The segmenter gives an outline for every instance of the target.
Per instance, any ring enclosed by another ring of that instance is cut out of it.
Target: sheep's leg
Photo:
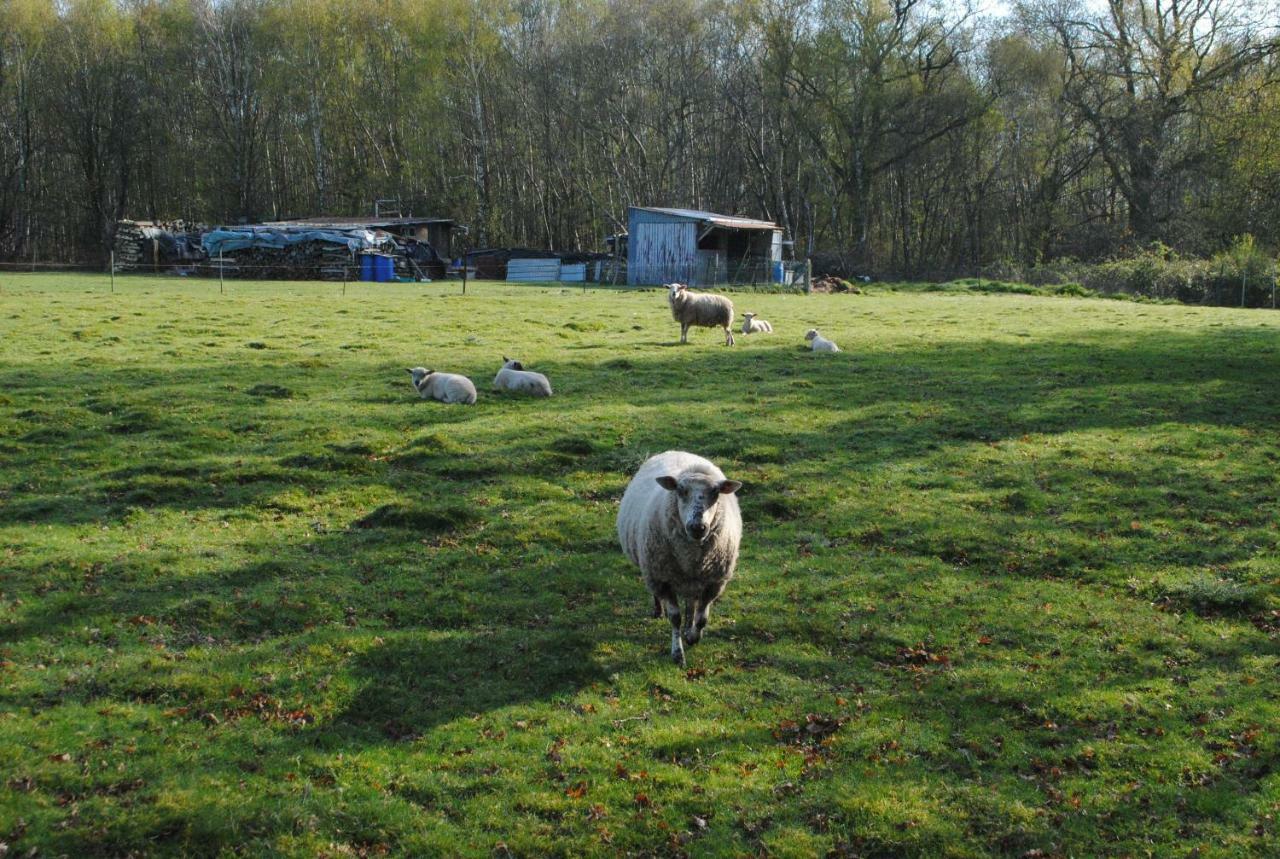
[[[702,600],[697,598],[686,600],[686,610],[684,618],[685,625],[682,634],[685,645],[694,646],[700,640],[701,629],[695,626],[695,618],[703,615]]]
[[[661,599],[655,594],[653,598],[652,618],[656,619],[661,618],[663,614]]]
[[[672,627],[671,659],[678,665],[684,666],[684,651],[680,633],[681,627],[681,614],[676,594],[668,584],[655,583],[657,587],[654,592],[656,600],[660,601],[663,609]]]
[[[681,635],[681,613],[677,602],[674,598],[670,600],[663,600],[666,613],[672,627],[671,650],[671,658],[674,663],[680,666],[685,665],[685,655]]]
[[[710,609],[715,600],[719,598],[728,582],[721,582],[705,587],[700,599],[695,602],[696,612],[693,617],[689,619],[690,631],[684,639],[691,645],[697,643],[700,639],[707,622]]]
[[[726,336],[726,345],[731,346],[735,345],[734,338],[732,332],[728,326],[725,326],[724,329]]]
[[[682,322],[681,325],[681,336],[680,343],[687,343],[687,332],[690,324]]]

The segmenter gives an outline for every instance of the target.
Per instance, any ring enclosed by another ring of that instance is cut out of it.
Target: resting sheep
[[[421,367],[407,369],[411,375],[413,386],[420,396],[425,399],[434,399],[449,404],[475,404],[477,397],[476,388],[469,378],[461,375],[438,372]]]
[[[687,332],[690,326],[713,327],[722,327],[726,337],[726,345],[730,346],[734,345],[734,340],[730,327],[733,323],[734,309],[732,302],[726,297],[720,295],[693,293],[683,284],[673,283],[668,285],[670,305],[674,319],[681,324],[681,343],[687,343]]]
[[[624,554],[641,569],[644,584],[654,599],[655,617],[663,609],[672,626],[670,658],[677,664],[684,665],[684,644],[696,645],[707,622],[708,611],[734,575],[743,526],[735,493],[743,484],[726,478],[720,469],[704,458],[687,452],[668,451],[649,458],[636,473],[626,489],[619,508],[617,530]],[[679,602],[682,598],[685,607],[683,631]]]
[[[773,329],[771,325],[768,321],[755,318],[756,314],[750,313],[744,313],[744,320],[742,328],[742,334],[749,335],[755,333],[772,333]]]
[[[821,336],[816,329],[809,329],[805,335],[805,339],[810,342],[812,350],[816,352],[840,352],[839,347],[832,341]]]
[[[527,394],[538,397],[548,397],[552,395],[552,388],[546,376],[542,374],[525,370],[520,362],[503,356],[503,364],[494,379],[494,387],[501,390]]]

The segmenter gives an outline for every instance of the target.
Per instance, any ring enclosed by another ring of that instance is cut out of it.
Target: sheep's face
[[[744,318],[748,323],[757,315],[753,313],[744,313]]]
[[[421,367],[409,368],[408,371],[410,373],[412,382],[415,388],[420,388],[423,381],[435,371]]]
[[[503,369],[507,369],[520,371],[524,370],[522,363],[518,361],[503,356]]]
[[[732,494],[741,486],[741,482],[730,480],[717,481],[704,474],[686,472],[678,477],[664,476],[655,478],[661,487],[675,494],[679,519],[687,537],[696,542],[703,542],[710,534],[717,515],[717,503],[722,495]]]
[[[678,299],[678,297],[688,288],[683,284],[673,283],[668,285],[669,293],[669,300],[674,301]]]
[[[805,335],[805,340],[809,341],[813,340],[819,336],[817,329],[809,329]]]

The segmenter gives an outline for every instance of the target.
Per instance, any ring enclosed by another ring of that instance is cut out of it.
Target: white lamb
[[[755,333],[772,333],[773,329],[771,325],[768,321],[760,319],[756,319],[756,314],[750,313],[744,313],[744,320],[742,328],[742,334],[749,335]]]
[[[636,473],[624,493],[618,513],[617,531],[624,554],[641,569],[644,584],[654,598],[654,617],[663,609],[672,626],[670,657],[679,665],[685,664],[684,644],[696,645],[707,622],[708,611],[734,574],[743,529],[736,493],[742,483],[727,479],[720,469],[704,458],[687,452],[668,451],[649,458]],[[683,631],[679,603],[682,598],[685,607]]]
[[[811,343],[811,349],[816,352],[840,352],[839,347],[832,341],[821,336],[816,329],[809,329],[805,335],[805,339]]]
[[[462,375],[439,372],[421,367],[407,369],[411,376],[413,385],[420,396],[425,399],[434,399],[449,404],[474,404],[477,399],[476,389],[471,380]]]
[[[546,376],[542,374],[525,370],[520,362],[503,356],[503,364],[494,379],[494,387],[498,389],[531,395],[537,397],[548,397],[552,395],[552,388]]]

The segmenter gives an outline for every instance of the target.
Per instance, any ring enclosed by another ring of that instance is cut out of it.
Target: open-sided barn
[[[758,280],[775,280],[777,265],[782,260],[782,229],[772,222],[696,210],[673,208],[631,207],[628,211],[628,236],[627,247],[628,285],[645,285],[675,282],[698,285]]]

